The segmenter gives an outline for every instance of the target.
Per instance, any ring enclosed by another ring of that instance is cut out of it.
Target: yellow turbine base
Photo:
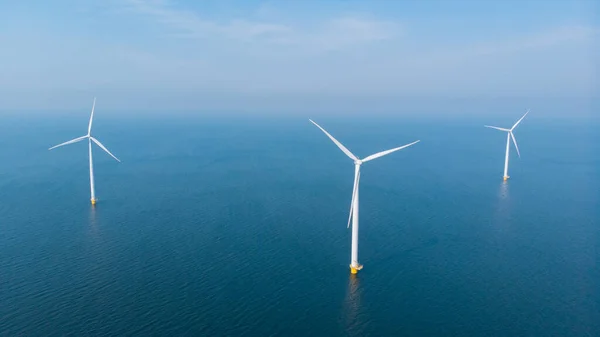
[[[91,199],[91,204],[94,205],[96,204],[96,199]]]
[[[510,176],[504,176],[503,179],[503,181],[507,181],[509,177]]]
[[[350,265],[351,274],[357,274],[357,272],[363,268],[363,265],[358,264],[357,266]]]

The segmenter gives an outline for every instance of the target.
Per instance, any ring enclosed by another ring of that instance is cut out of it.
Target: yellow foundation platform
[[[357,272],[363,268],[363,265],[359,264],[356,266],[350,265],[351,274],[357,274]]]
[[[96,199],[91,199],[91,204],[94,205],[96,204]]]
[[[503,181],[507,181],[509,178],[509,176],[504,176],[503,179]]]

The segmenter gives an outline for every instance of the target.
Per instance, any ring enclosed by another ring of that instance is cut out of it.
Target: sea
[[[0,336],[600,336],[600,124],[577,118],[556,120],[531,112],[515,130],[521,158],[511,146],[508,182],[502,181],[506,138],[505,133],[483,127],[484,123],[508,128],[520,117],[520,113],[443,119],[394,116],[230,116],[103,116],[98,110],[91,133],[123,162],[119,163],[94,146],[97,206],[90,205],[87,143],[82,142],[48,151],[51,146],[86,134],[88,114],[32,117],[12,115],[0,117]],[[359,157],[420,140],[416,145],[361,165],[359,260],[365,267],[355,276],[349,271],[351,230],[347,226],[355,165],[318,129],[307,120],[311,117]]]

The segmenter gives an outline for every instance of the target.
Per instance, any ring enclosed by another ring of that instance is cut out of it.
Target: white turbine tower
[[[484,125],[486,127],[496,129],[502,131],[507,132],[507,139],[505,159],[504,174],[503,179],[505,182],[509,178],[508,174],[509,152],[510,147],[510,143],[511,137],[515,146],[517,153],[520,159],[520,154],[518,146],[513,131],[519,124],[529,112],[529,108],[526,113],[509,129],[492,126]]]
[[[419,142],[419,140],[403,146],[380,152],[369,156],[361,160],[353,154],[330,134],[315,122],[309,119],[309,121],[319,128],[322,131],[350,158],[354,161],[355,167],[355,174],[350,212],[348,223],[348,227],[350,226],[350,222],[352,219],[352,237],[351,260],[350,268],[352,274],[356,274],[358,270],[361,270],[363,266],[358,262],[358,233],[359,223],[358,219],[359,213],[359,191],[360,169],[362,163],[378,158],[413,145]]]
[[[92,148],[92,142],[96,143],[99,147],[105,151],[112,157],[119,162],[121,161],[116,157],[103,145],[95,138],[91,136],[91,131],[94,113],[96,98],[94,98],[93,105],[89,122],[87,135],[73,139],[71,140],[49,148],[49,150],[66,145],[75,143],[83,140],[88,138],[89,158],[90,178],[91,200],[91,204],[95,205],[97,200],[95,196],[94,176],[93,171]]]

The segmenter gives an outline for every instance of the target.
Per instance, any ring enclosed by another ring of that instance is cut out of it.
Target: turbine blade
[[[88,138],[87,134],[86,136],[79,137],[71,140],[54,146],[48,149],[50,150],[66,145],[78,142],[87,138]]]
[[[530,110],[528,109],[524,115],[516,122],[510,130],[514,130],[517,126],[524,118],[529,112]]]
[[[517,144],[516,139],[513,133],[511,131],[510,134],[511,136],[516,149],[519,157],[520,159],[520,154],[519,149]]]
[[[105,151],[116,160],[119,162],[122,162],[115,156],[104,146],[96,139],[94,137],[90,137],[90,139],[94,142],[101,148]]]
[[[413,145],[421,141],[419,140],[416,141],[411,143],[403,146],[388,150],[377,153],[369,156],[361,160],[363,161],[361,162],[365,162],[381,157],[391,153],[405,148]]]
[[[310,118],[309,121],[319,128],[322,131],[342,150],[347,156],[354,160],[358,160],[358,158],[353,154],[344,146],[331,135],[324,129],[312,120]]]
[[[348,220],[347,228],[349,228],[352,217],[353,212],[353,208],[356,195],[356,192],[358,188],[360,177],[360,168],[355,174],[354,184],[351,203],[350,210],[350,212]]]
[[[94,96],[93,105],[89,122],[88,131],[88,135],[92,134],[91,133],[91,131],[92,125],[94,112],[96,99]]]
[[[507,132],[511,130],[504,128],[503,128],[492,126],[484,125],[484,127],[491,128]]]

